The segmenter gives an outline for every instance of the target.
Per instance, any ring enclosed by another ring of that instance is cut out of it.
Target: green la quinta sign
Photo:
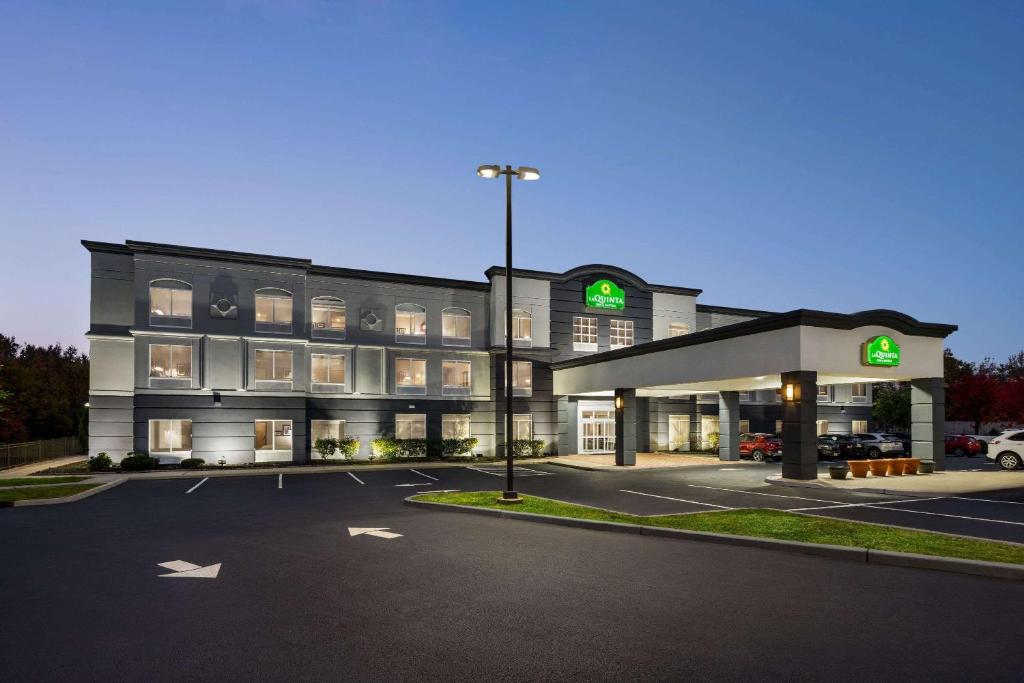
[[[607,279],[603,279],[595,282],[586,288],[585,292],[586,298],[586,304],[587,308],[621,310],[625,308],[625,292],[613,282]]]
[[[862,345],[862,364],[869,366],[895,367],[901,364],[901,349],[890,336],[880,335],[870,339]]]

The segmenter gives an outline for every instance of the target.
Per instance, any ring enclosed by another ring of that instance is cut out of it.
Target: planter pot
[[[877,460],[869,461],[870,470],[873,476],[878,477],[885,477],[888,470],[889,462],[888,460],[881,459]]]
[[[889,476],[902,476],[904,472],[904,459],[893,459],[888,461],[887,474]]]
[[[935,465],[934,461],[928,460],[921,460],[919,466],[919,474],[930,474],[934,472]]]
[[[842,466],[831,466],[828,468],[830,477],[834,479],[842,480],[846,478],[847,474],[850,470],[848,467]]]
[[[916,475],[918,472],[920,461],[919,459],[909,458],[903,461],[904,465],[904,474],[911,475]]]
[[[866,478],[869,470],[869,463],[865,461],[852,460],[848,462],[849,468],[854,478]]]

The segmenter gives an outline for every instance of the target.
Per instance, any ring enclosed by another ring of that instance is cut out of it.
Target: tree
[[[979,433],[981,423],[993,421],[1002,417],[1001,405],[1003,396],[1002,386],[988,363],[983,362],[975,369],[958,377],[950,386],[946,396],[947,418],[974,422],[974,433]]]
[[[884,426],[889,430],[905,430],[909,428],[911,417],[911,409],[910,386],[901,383],[877,385],[874,392],[873,416],[876,422]]]
[[[1024,380],[1024,350],[1010,356],[1004,363],[999,366],[999,376],[1005,381]]]

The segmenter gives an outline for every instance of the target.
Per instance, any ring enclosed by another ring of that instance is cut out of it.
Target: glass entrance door
[[[614,452],[615,446],[615,423],[614,408],[589,408],[585,407],[580,409],[580,453],[603,453]]]

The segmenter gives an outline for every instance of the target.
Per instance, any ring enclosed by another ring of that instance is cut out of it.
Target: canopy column
[[[817,480],[817,432],[816,428],[817,408],[817,371],[793,371],[781,373],[783,406],[783,455],[782,478],[806,480]]]
[[[736,461],[740,459],[739,444],[739,434],[740,404],[738,391],[721,391],[719,395],[719,459],[725,461]]]
[[[944,381],[942,377],[914,379],[911,382],[911,455],[916,458],[934,461],[936,470],[945,470],[945,452],[944,429],[945,422]]]

